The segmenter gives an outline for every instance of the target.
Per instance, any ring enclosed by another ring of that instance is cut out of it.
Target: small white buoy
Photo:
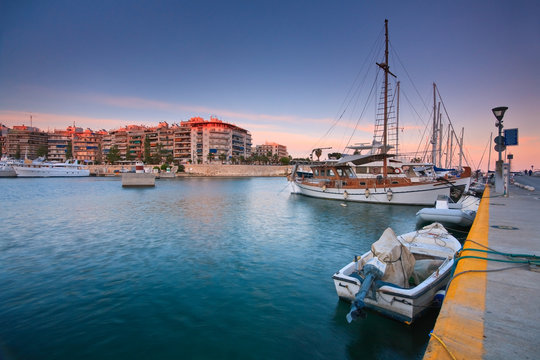
[[[341,206],[346,207],[347,207],[347,204],[345,203],[340,203]]]

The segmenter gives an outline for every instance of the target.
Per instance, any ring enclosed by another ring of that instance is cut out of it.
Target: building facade
[[[235,159],[245,158],[246,159],[251,156],[252,141],[250,132],[235,125],[224,122],[214,117],[207,121],[199,117],[195,117],[179,125],[191,129],[191,162],[196,163],[232,162]]]
[[[200,117],[196,117],[171,126],[165,122],[161,122],[155,127],[132,125],[109,131],[102,130],[95,132],[91,130],[70,126],[63,130],[56,130],[47,133],[25,126],[15,126],[11,129],[7,129],[7,134],[0,143],[8,156],[12,157],[28,155],[29,160],[36,158],[40,147],[45,148],[48,160],[65,162],[70,148],[72,157],[82,163],[92,164],[105,162],[114,147],[118,149],[119,160],[128,161],[140,159],[158,162],[171,161],[182,163],[229,163],[247,159],[251,156],[252,141],[250,132],[235,125],[224,122],[214,117],[207,121]]]
[[[268,156],[273,157],[277,156],[279,160],[280,159],[284,157],[288,157],[287,148],[286,146],[282,145],[272,142],[265,142],[265,144],[256,146],[255,153],[260,156]]]
[[[5,147],[7,156],[14,158],[21,159],[26,157],[29,159],[34,159],[38,157],[40,152],[46,152],[48,145],[48,134],[39,130],[38,128],[23,125],[19,126],[13,126],[13,128],[8,130]]]

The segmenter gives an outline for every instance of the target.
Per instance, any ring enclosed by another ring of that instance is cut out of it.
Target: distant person
[[[529,170],[528,173],[529,176],[532,176],[532,170]]]

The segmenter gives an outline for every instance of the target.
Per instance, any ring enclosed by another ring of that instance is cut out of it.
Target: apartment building
[[[233,157],[237,158],[241,157],[248,158],[251,154],[251,136],[250,132],[235,125],[223,122],[217,118],[212,117],[207,121],[200,117],[194,117],[187,121],[181,122],[180,127],[187,127],[191,129],[191,160],[195,163],[209,163],[216,162],[231,161]]]
[[[81,163],[87,163],[92,164],[102,161],[101,141],[106,131],[101,131],[95,132],[89,129],[87,129],[81,132],[74,132],[72,135],[72,149],[73,159],[77,160]]]
[[[113,147],[117,146],[121,160],[145,159],[145,143],[149,146],[150,156],[154,156],[159,151],[162,161],[172,157],[176,162],[185,163],[192,163],[232,162],[234,159],[249,158],[251,154],[251,136],[250,132],[235,125],[224,122],[214,117],[207,121],[200,117],[194,117],[189,120],[171,126],[166,122],[161,122],[155,127],[132,125],[109,131],[102,130],[95,132],[89,129],[84,130],[78,127],[70,126],[63,130],[55,130],[49,133],[41,132],[36,128],[31,128],[24,126],[16,126],[12,129],[8,129],[4,147],[8,156],[15,157],[18,153],[22,158],[27,151],[29,158],[36,158],[39,146],[46,146],[48,153],[48,159],[52,161],[65,161],[68,147],[71,146],[73,158],[86,163],[96,163],[106,161],[108,155]]]
[[[13,126],[13,128],[8,130],[5,147],[7,156],[14,158],[24,158],[25,156],[29,159],[34,159],[38,157],[38,152],[42,149],[46,149],[48,145],[48,134],[37,129],[39,128],[22,125],[20,126]]]
[[[270,153],[271,157],[276,155],[280,159],[284,157],[288,157],[287,148],[286,146],[282,145],[272,142],[265,142],[265,144],[259,145],[256,146],[255,152],[257,155],[264,156],[268,156]]]

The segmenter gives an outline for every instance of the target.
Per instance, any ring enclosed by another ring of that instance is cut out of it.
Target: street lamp
[[[492,109],[492,111],[497,120],[494,126],[498,127],[498,133],[496,150],[497,150],[499,154],[497,163],[496,164],[496,173],[495,182],[496,192],[500,193],[504,192],[504,188],[502,176],[503,161],[502,160],[502,151],[504,151],[504,147],[502,133],[503,126],[502,121],[505,113],[508,107],[497,107]]]

